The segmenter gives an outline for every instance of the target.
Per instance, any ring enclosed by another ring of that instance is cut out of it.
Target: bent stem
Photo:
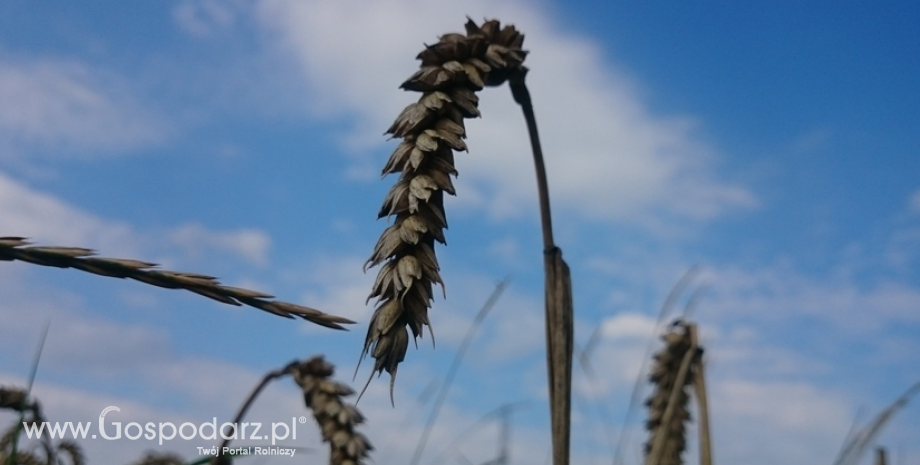
[[[534,158],[539,198],[544,249],[545,297],[548,376],[554,465],[567,465],[569,461],[572,363],[573,353],[573,324],[574,316],[570,270],[562,257],[562,250],[554,244],[547,177],[531,98],[525,82],[527,69],[519,66],[509,77],[509,82],[514,99],[522,108],[527,125]]]
[[[242,421],[249,409],[261,392],[271,381],[287,375],[297,366],[298,362],[295,361],[280,369],[272,371],[266,374],[258,385],[250,394],[244,403],[241,407],[233,421],[232,425],[239,425]],[[230,463],[229,459],[224,456],[222,451],[230,445],[232,438],[225,436],[212,462],[213,465],[220,465]]]

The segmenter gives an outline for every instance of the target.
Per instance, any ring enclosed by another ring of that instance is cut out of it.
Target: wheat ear
[[[330,379],[334,372],[334,367],[321,356],[316,356],[301,362],[295,361],[280,369],[268,372],[242,405],[232,423],[240,424],[251,406],[263,389],[274,380],[290,374],[302,389],[306,406],[311,409],[320,429],[323,440],[331,445],[330,465],[357,465],[363,463],[373,447],[364,435],[356,431],[356,426],[364,422],[364,418],[354,405],[343,402],[343,398],[354,394],[353,390],[346,385]],[[211,462],[212,465],[222,465],[230,463],[230,459],[223,454],[223,450],[230,445],[231,439],[225,439],[218,448],[218,453]]]
[[[273,296],[252,290],[222,285],[216,278],[202,274],[179,272],[155,269],[156,264],[136,260],[94,257],[95,253],[92,249],[73,247],[27,247],[30,243],[23,237],[0,237],[0,261],[12,261],[17,260],[44,266],[63,268],[72,268],[98,275],[119,278],[128,278],[159,287],[173,289],[184,289],[226,304],[237,306],[246,305],[280,316],[292,319],[297,317],[319,325],[335,329],[345,329],[340,325],[355,323],[349,319],[324,313],[312,308],[286,302],[270,300]]]
[[[444,286],[434,248],[435,241],[445,245],[444,229],[448,227],[443,205],[443,194],[456,194],[450,178],[458,173],[454,165],[454,151],[466,151],[464,119],[480,116],[476,92],[484,87],[502,85],[512,71],[520,68],[526,54],[521,48],[524,37],[512,26],[501,27],[498,20],[486,21],[481,27],[468,19],[465,34],[453,33],[443,35],[436,44],[426,47],[417,57],[421,62],[421,68],[400,86],[405,90],[423,92],[418,101],[407,106],[387,131],[392,137],[402,139],[382,171],[382,176],[399,173],[399,178],[386,197],[377,217],[395,217],[393,224],[384,230],[364,268],[381,265],[368,300],[377,298],[377,306],[370,322],[361,358],[369,354],[375,359],[372,375],[386,371],[391,375],[390,396],[393,401],[393,384],[399,363],[403,360],[408,347],[410,329],[414,338],[418,338],[426,325],[434,343],[428,312],[433,296],[434,283]]]
[[[364,418],[354,405],[343,402],[343,397],[354,395],[354,391],[346,385],[330,379],[334,372],[334,367],[319,355],[295,366],[291,370],[295,381],[303,391],[305,403],[311,409],[318,424],[324,441],[330,443],[330,465],[354,465],[361,464],[373,448],[365,436],[355,430],[356,426],[364,422]]]
[[[685,388],[693,383],[692,369],[700,356],[692,326],[678,321],[672,325],[662,337],[666,346],[654,355],[654,361],[650,374],[650,380],[655,386],[653,393],[646,403],[649,409],[649,417],[646,425],[649,432],[649,440],[646,446],[646,465],[679,465],[683,463],[682,454],[686,447],[686,438],[685,423],[692,418],[687,407],[689,398]]]

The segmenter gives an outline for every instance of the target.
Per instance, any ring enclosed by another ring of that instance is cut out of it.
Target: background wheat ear
[[[346,385],[330,379],[334,372],[334,367],[319,356],[292,366],[290,370],[296,383],[302,388],[306,406],[312,409],[314,417],[319,425],[323,439],[330,444],[330,465],[354,465],[364,463],[373,447],[365,436],[356,431],[356,426],[364,422],[364,417],[355,406],[344,402],[343,398],[354,394],[353,390]]]
[[[652,366],[649,377],[654,386],[653,393],[646,402],[649,412],[649,416],[646,425],[649,432],[649,439],[646,445],[646,465],[678,465],[683,463],[682,454],[686,448],[686,422],[692,420],[688,407],[689,395],[686,391],[687,387],[693,384],[692,370],[700,357],[700,350],[696,344],[694,326],[677,320],[670,325],[666,333],[661,336],[666,346],[654,354]]]
[[[390,394],[393,403],[393,385],[399,364],[405,358],[411,330],[413,338],[419,338],[426,325],[434,343],[434,336],[428,316],[435,283],[444,288],[434,247],[436,241],[445,244],[444,230],[448,227],[443,205],[443,194],[456,194],[450,178],[457,174],[453,151],[466,151],[464,118],[480,117],[476,92],[484,87],[502,84],[514,70],[520,69],[526,54],[521,48],[524,37],[512,26],[501,27],[497,20],[487,21],[481,26],[468,19],[465,34],[453,33],[443,35],[437,43],[426,47],[417,57],[421,62],[421,68],[401,85],[402,89],[423,93],[418,101],[407,106],[386,132],[394,137],[402,139],[383,169],[382,176],[399,173],[399,178],[387,195],[377,218],[394,216],[393,224],[385,229],[364,268],[381,265],[368,299],[377,299],[377,307],[370,321],[361,359],[369,353],[375,360],[372,374],[385,371],[391,375]]]
[[[323,440],[331,446],[330,465],[355,465],[363,463],[373,447],[364,435],[356,431],[356,427],[364,422],[364,418],[354,405],[345,403],[343,398],[355,394],[347,385],[331,380],[335,368],[320,356],[316,356],[301,362],[295,361],[282,368],[267,373],[241,406],[232,423],[237,425],[242,422],[248,410],[263,389],[273,380],[290,375],[302,390],[306,406],[311,409],[320,429]],[[218,452],[209,462],[213,465],[221,465],[231,463],[231,458],[223,454],[223,450],[230,445],[232,439],[224,439],[218,448]]]

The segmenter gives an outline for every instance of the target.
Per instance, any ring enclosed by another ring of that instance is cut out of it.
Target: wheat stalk
[[[371,319],[361,358],[369,354],[375,359],[372,375],[386,371],[391,375],[390,390],[391,402],[397,369],[408,348],[410,329],[414,338],[419,338],[426,325],[434,343],[434,337],[428,315],[434,284],[444,285],[434,248],[435,242],[445,243],[444,230],[448,227],[443,205],[443,194],[456,194],[450,178],[458,173],[454,166],[454,151],[466,151],[464,119],[480,116],[476,92],[484,87],[501,85],[513,71],[520,68],[526,54],[521,48],[524,37],[512,26],[501,27],[497,20],[486,21],[481,27],[468,19],[465,34],[453,33],[443,35],[436,44],[426,47],[417,57],[421,62],[421,68],[401,85],[404,90],[423,92],[418,101],[407,106],[386,132],[401,141],[382,170],[382,175],[400,173],[399,178],[387,195],[377,217],[395,216],[394,223],[383,231],[364,269],[381,265],[368,300],[377,298],[377,307]]]
[[[63,268],[73,268],[98,275],[119,278],[128,278],[151,285],[171,289],[184,289],[226,304],[237,306],[246,305],[280,316],[292,319],[298,317],[316,324],[335,329],[344,329],[343,324],[353,324],[353,320],[328,314],[312,308],[281,301],[271,300],[274,296],[255,291],[223,285],[215,277],[194,273],[178,272],[156,269],[156,264],[136,260],[94,257],[95,253],[92,249],[73,247],[27,247],[30,243],[23,237],[0,237],[0,261],[12,261],[17,260],[44,266]]]

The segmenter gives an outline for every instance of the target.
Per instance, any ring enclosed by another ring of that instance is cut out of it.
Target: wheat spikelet
[[[456,194],[450,178],[458,173],[454,166],[454,151],[466,151],[464,119],[480,116],[476,92],[484,87],[501,85],[511,72],[520,69],[526,53],[521,48],[524,37],[512,26],[501,27],[497,20],[486,21],[481,27],[468,19],[465,34],[452,33],[441,36],[439,42],[426,48],[417,57],[421,62],[421,68],[401,85],[402,89],[423,92],[418,101],[407,106],[386,132],[401,141],[382,170],[382,175],[400,173],[399,179],[388,193],[378,214],[378,218],[394,216],[393,224],[384,230],[364,268],[382,265],[368,299],[376,298],[378,303],[370,322],[361,358],[369,354],[376,360],[372,374],[386,371],[391,375],[390,392],[392,402],[393,384],[399,363],[403,360],[408,347],[410,329],[414,338],[419,338],[425,325],[434,339],[428,315],[434,284],[444,286],[434,248],[435,241],[445,245],[444,229],[448,228],[443,206],[443,194]]]
[[[693,377],[689,375],[694,361],[699,359],[699,353],[689,324],[676,321],[662,337],[665,347],[654,355],[654,362],[649,375],[651,381],[655,386],[653,393],[645,403],[650,411],[646,426],[649,431],[649,440],[646,445],[646,465],[679,465],[683,463],[681,455],[686,447],[685,423],[692,418],[687,407],[689,396],[685,389],[693,383]]]
[[[335,368],[320,356],[316,356],[299,364],[294,364],[288,367],[295,381],[303,390],[306,406],[311,409],[320,429],[324,441],[329,443],[331,448],[330,465],[354,465],[361,464],[373,448],[365,436],[355,431],[355,427],[365,419],[355,406],[342,402],[343,397],[353,395],[354,391],[349,386],[330,380]]]
[[[352,320],[324,313],[312,308],[281,301],[270,300],[273,296],[256,291],[223,285],[214,277],[195,273],[175,272],[157,269],[155,264],[136,260],[96,257],[93,250],[75,247],[26,247],[30,243],[23,237],[0,237],[0,261],[12,261],[17,260],[44,266],[63,268],[72,268],[103,276],[119,278],[128,278],[151,285],[171,289],[184,289],[226,304],[237,306],[246,305],[283,317],[293,319],[297,317],[319,325],[335,329],[344,329],[343,324],[353,324]]]

